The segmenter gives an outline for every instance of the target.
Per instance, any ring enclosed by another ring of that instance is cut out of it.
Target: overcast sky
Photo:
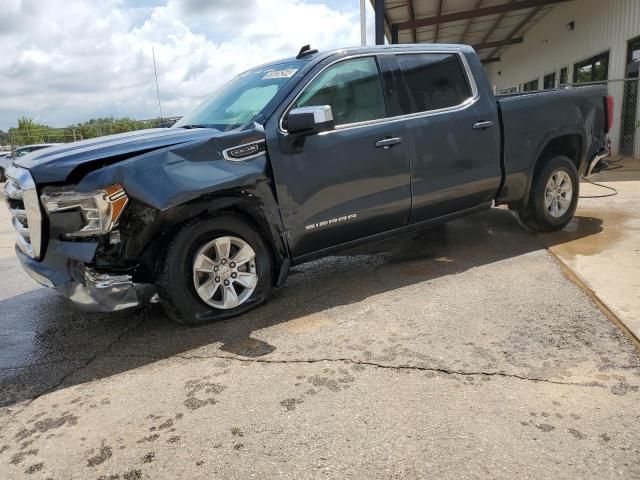
[[[15,126],[18,116],[29,116],[41,123],[59,127],[101,116],[153,118],[158,115],[151,48],[155,48],[163,112],[166,116],[184,114],[232,76],[265,61],[295,55],[302,44],[308,43],[320,49],[358,45],[360,41],[359,0],[23,0],[1,0],[0,21],[0,130]],[[373,14],[368,0],[368,43],[373,41]]]

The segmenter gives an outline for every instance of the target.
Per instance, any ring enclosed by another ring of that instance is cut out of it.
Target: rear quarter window
[[[471,90],[468,81],[457,54],[446,54],[426,53],[424,54],[398,54],[397,58],[401,71],[405,79],[411,101],[410,110],[403,113],[415,113],[424,112],[457,106],[463,103],[471,97]]]

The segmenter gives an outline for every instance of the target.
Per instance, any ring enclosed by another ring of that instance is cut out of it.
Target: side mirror
[[[335,127],[331,106],[327,105],[321,106],[313,106],[293,108],[286,117],[286,128],[290,134],[297,134],[308,135],[324,131],[333,130]]]

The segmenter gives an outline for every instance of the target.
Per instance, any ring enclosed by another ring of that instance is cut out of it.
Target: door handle
[[[493,127],[494,123],[491,121],[478,121],[480,122],[476,122],[473,126],[473,129],[478,129],[482,130]]]
[[[395,145],[400,144],[402,141],[402,137],[395,137],[391,138],[386,138],[379,140],[375,143],[375,147],[377,148],[381,148],[388,149]]]

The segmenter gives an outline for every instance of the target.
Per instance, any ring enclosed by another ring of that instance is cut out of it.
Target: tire
[[[5,171],[3,167],[0,167],[0,183],[5,182],[7,178],[6,177]]]
[[[183,227],[169,245],[156,282],[160,301],[168,315],[178,323],[194,325],[236,316],[266,301],[270,296],[273,285],[273,262],[271,252],[261,235],[247,222],[237,216],[224,214],[218,217],[194,220]],[[241,264],[250,254],[237,255],[247,244],[255,255],[253,259]],[[228,242],[230,246],[226,257],[219,255]],[[238,266],[232,261],[238,257]],[[199,286],[203,296],[196,291]],[[207,300],[212,290],[216,292]],[[256,287],[249,291],[254,282]],[[235,293],[235,299],[229,288]]]
[[[569,223],[575,213],[579,197],[579,177],[575,164],[566,156],[555,156],[547,162],[534,178],[527,206],[518,208],[518,214],[522,222],[533,231],[548,232],[561,230]]]

